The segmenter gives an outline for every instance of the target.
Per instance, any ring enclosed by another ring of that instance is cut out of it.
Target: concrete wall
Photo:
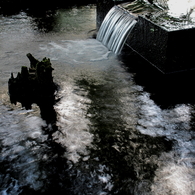
[[[132,31],[125,44],[138,53],[143,58],[148,61],[162,72],[165,73],[169,73],[188,70],[195,69],[194,49],[193,48],[195,44],[195,28],[176,30],[167,30],[145,18],[139,15],[138,20],[136,25]]]

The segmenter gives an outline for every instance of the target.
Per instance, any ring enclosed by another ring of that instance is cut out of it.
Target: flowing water
[[[36,16],[23,12],[10,16],[0,16],[0,108],[0,195],[7,195],[60,194],[75,195],[111,195],[115,194],[130,195],[195,195],[195,133],[194,128],[195,104],[184,101],[163,107],[151,98],[153,94],[145,90],[146,86],[139,84],[136,80],[139,73],[128,71],[127,65],[120,61],[115,54],[109,51],[98,40],[90,38],[91,33],[95,28],[95,16],[96,8],[92,6],[86,6],[78,8],[62,9],[52,12],[48,12],[41,16]],[[39,108],[35,105],[29,110],[22,109],[21,104],[11,105],[7,91],[7,82],[12,71],[15,76],[22,66],[30,64],[25,54],[30,52],[38,59],[45,57],[50,58],[54,69],[54,81],[60,85],[56,98],[61,98],[54,106],[57,117],[57,122],[50,124],[46,123],[40,116]],[[166,98],[162,95],[160,99],[163,105]],[[137,61],[128,61],[129,67]]]
[[[129,14],[128,11],[124,11],[126,10],[121,8],[123,7],[115,6],[108,12],[108,13],[105,18],[101,25],[97,35],[97,40],[101,41],[107,48],[117,54],[121,54],[120,53],[132,29],[136,23],[136,17],[133,17],[135,16]]]

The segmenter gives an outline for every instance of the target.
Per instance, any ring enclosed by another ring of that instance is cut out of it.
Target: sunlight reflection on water
[[[63,95],[63,97],[58,105],[54,106],[59,114],[59,116],[57,124],[60,129],[60,132],[58,132],[53,136],[58,139],[59,142],[67,148],[67,152],[66,155],[67,159],[71,160],[72,162],[77,163],[80,157],[84,155],[85,157],[89,155],[87,150],[85,148],[90,146],[92,141],[93,141],[93,136],[89,131],[89,127],[88,129],[89,122],[87,118],[85,116],[87,111],[86,104],[90,104],[90,100],[85,98],[86,97],[81,97],[74,93],[75,88],[74,90],[71,86],[67,86],[67,82],[65,85],[64,83],[64,88],[61,92]]]

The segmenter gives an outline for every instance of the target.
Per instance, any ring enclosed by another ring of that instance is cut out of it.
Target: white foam
[[[161,110],[153,101],[148,98],[150,97],[146,94],[141,96],[139,100],[141,105],[140,110],[142,117],[139,121],[137,128],[141,133],[156,137],[157,136],[164,136],[168,138],[166,139],[174,140],[174,143],[172,151],[168,153],[163,153],[158,160],[159,167],[155,173],[154,183],[152,185],[152,193],[155,195],[169,194],[178,195],[190,195],[195,194],[195,168],[194,166],[195,158],[193,154],[195,153],[194,144],[194,132],[191,132],[191,128],[190,124],[191,120],[191,109],[190,105],[178,105],[173,109]]]
[[[21,109],[19,110],[16,109],[10,112],[8,107],[1,106],[0,131],[3,147],[1,154],[1,160],[5,159],[9,161],[14,162],[10,164],[10,168],[20,173],[20,174],[17,178],[13,178],[14,182],[10,193],[15,195],[20,194],[15,190],[18,190],[20,186],[25,185],[29,185],[36,190],[41,188],[43,184],[38,181],[38,178],[42,177],[39,171],[39,166],[37,162],[39,159],[39,152],[40,144],[48,137],[42,134],[41,129],[42,126],[45,126],[45,122],[39,117],[35,116],[31,116],[31,112],[26,111]],[[4,194],[8,192],[4,189],[3,189],[2,193]]]
[[[49,42],[51,43],[45,45],[41,44],[40,47],[41,50],[48,53],[47,55],[53,60],[57,60],[66,63],[74,65],[85,64],[83,63],[98,61],[107,60],[109,56],[110,52],[101,43],[94,39],[88,39],[86,40],[64,40],[57,42]]]
[[[62,98],[58,105],[55,106],[55,107],[59,114],[59,116],[57,124],[60,129],[62,133],[58,132],[54,134],[54,136],[57,142],[59,142],[67,148],[66,157],[70,160],[75,163],[81,158],[81,154],[88,157],[89,159],[89,154],[86,148],[91,145],[91,143],[93,140],[93,136],[89,131],[89,126],[88,128],[89,121],[85,116],[86,111],[87,107],[85,107],[85,102],[87,103],[89,100],[86,98],[80,96],[73,93],[74,89],[66,83],[65,88],[61,93],[63,94],[64,98]]]
[[[177,164],[174,162],[167,162],[169,163],[165,164],[161,168],[157,169],[155,179],[154,177],[154,182],[151,188],[153,193],[156,195],[166,194],[183,195],[190,195],[195,194],[195,169],[187,167],[188,166]]]

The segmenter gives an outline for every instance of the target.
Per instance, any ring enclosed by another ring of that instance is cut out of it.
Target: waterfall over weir
[[[195,70],[194,59],[194,52],[191,48],[195,45],[195,13],[194,4],[187,4],[191,1],[186,0],[186,5],[182,10],[178,8],[179,2],[172,0],[167,0],[160,3],[162,1],[154,1],[154,3],[149,3],[152,1],[146,0],[137,0],[130,2],[122,3],[114,7],[109,11],[101,25],[97,37],[97,39],[110,50],[117,54],[119,54],[125,44],[129,50],[135,52],[141,58],[161,72],[161,73],[166,74]],[[106,6],[105,10],[107,10]],[[100,15],[101,11],[99,11]]]
[[[108,13],[105,18],[100,27],[99,31],[97,35],[97,40],[98,40],[110,50],[117,54],[119,54],[121,51],[130,33],[137,21],[136,22],[136,17],[132,15],[127,11],[121,7],[119,6],[114,6]]]

